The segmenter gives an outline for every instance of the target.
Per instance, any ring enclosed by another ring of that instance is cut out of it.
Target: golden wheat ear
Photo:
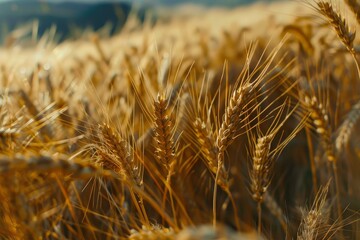
[[[216,148],[214,135],[204,122],[198,117],[193,124],[195,132],[196,138],[199,144],[201,152],[205,160],[206,167],[210,170],[212,174],[216,175],[218,166],[217,161],[217,148]],[[224,189],[229,189],[228,182],[228,174],[224,166],[220,170],[218,175],[217,184]]]
[[[143,182],[141,172],[142,168],[134,157],[128,142],[119,135],[114,128],[107,124],[103,123],[104,124],[99,125],[98,132],[99,139],[101,144],[96,150],[98,157],[98,162],[107,169],[112,170],[118,173],[124,177],[132,181],[140,187],[141,187]]]
[[[355,54],[354,46],[353,46],[356,33],[351,31],[346,21],[341,15],[341,14],[334,9],[331,3],[321,0],[316,2],[317,7],[316,8],[319,13],[326,17],[328,21],[332,26],[335,30],[339,38],[346,48],[353,54]]]
[[[358,76],[360,76],[360,68],[356,53],[354,46],[354,42],[356,35],[356,31],[351,31],[347,22],[346,21],[338,11],[336,11],[331,3],[321,0],[317,0],[315,8],[321,14],[326,17],[327,21],[329,22],[336,32],[338,37],[346,48],[351,54],[353,58],[357,68]],[[352,4],[353,8],[355,5]]]
[[[329,181],[325,186],[321,187],[316,195],[315,199],[312,206],[310,210],[302,210],[302,220],[300,225],[298,229],[297,239],[302,240],[308,240],[322,238],[319,236],[326,236],[327,232],[327,227],[329,231],[332,227],[328,225],[331,210],[329,204],[327,200],[327,196],[329,189],[330,181]]]
[[[276,159],[285,147],[297,134],[303,127],[304,123],[304,120],[300,122],[290,134],[286,138],[281,140],[274,145],[273,142],[278,133],[288,119],[293,115],[297,108],[298,107],[293,108],[291,111],[284,114],[285,107],[289,107],[289,102],[285,102],[282,106],[278,107],[273,111],[278,111],[274,117],[272,122],[266,131],[266,133],[262,133],[258,125],[258,131],[256,137],[249,133],[249,140],[252,147],[251,156],[252,157],[251,164],[249,168],[250,184],[250,189],[252,194],[252,198],[257,202],[258,222],[258,233],[261,233],[262,210],[261,206],[265,199],[266,194],[271,181]],[[287,231],[287,227],[283,217],[278,216],[278,211],[274,211],[275,216],[279,217],[279,220],[283,227],[285,232]],[[273,210],[276,208],[271,208],[275,202],[272,202],[270,196],[267,196],[267,204],[271,209],[269,210]]]

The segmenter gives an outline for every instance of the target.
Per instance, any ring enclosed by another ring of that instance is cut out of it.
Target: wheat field
[[[81,38],[58,43],[54,39],[54,30],[37,37],[31,28],[18,29],[10,33],[0,50],[0,239],[278,239],[360,239],[360,137],[360,73],[359,64],[360,38],[355,34],[360,24],[360,3],[356,0],[310,1],[250,5],[236,9],[199,9],[195,11],[188,6],[180,10],[162,10],[156,23],[146,19],[142,24],[135,16],[130,16],[121,32],[113,36],[106,35],[106,28],[96,32],[85,32]]]

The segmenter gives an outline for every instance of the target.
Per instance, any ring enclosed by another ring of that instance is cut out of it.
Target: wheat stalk
[[[278,220],[280,223],[282,227],[284,232],[288,235],[288,220],[284,214],[282,210],[282,209],[274,198],[274,197],[269,194],[269,192],[265,192],[263,199],[265,205],[270,211]]]

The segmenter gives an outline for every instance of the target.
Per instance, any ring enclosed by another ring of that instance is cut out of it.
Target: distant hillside
[[[166,5],[177,5],[187,3],[194,3],[209,6],[214,6],[231,7],[248,4],[255,2],[257,1],[255,0],[196,0],[198,1],[190,0],[155,0],[153,1],[159,3],[157,4]]]
[[[8,33],[21,26],[27,23],[31,23],[35,19],[39,21],[38,34],[40,36],[52,26],[56,25],[56,31],[58,36],[58,40],[62,41],[70,36],[74,36],[74,29],[83,29],[87,27],[97,30],[109,22],[113,25],[110,31],[111,34],[122,27],[126,20],[132,7],[132,3],[142,6],[138,13],[140,19],[144,18],[146,9],[161,6],[173,7],[181,4],[192,3],[212,7],[212,6],[233,7],[253,3],[255,0],[160,0],[108,0],[109,2],[98,0],[72,0],[75,2],[63,2],[60,0],[48,0],[50,2],[26,0],[19,1],[10,1],[0,3],[0,42],[3,42]],[[273,0],[261,0],[267,2]]]
[[[190,3],[193,4],[197,4],[211,7],[216,6],[227,7],[227,8],[239,6],[244,5],[246,5],[257,2],[265,2],[286,1],[290,1],[288,0],[133,0],[140,3],[151,3],[159,5],[171,6],[175,6],[177,5]]]
[[[91,27],[96,30],[102,27],[105,23],[110,22],[113,26],[111,30],[112,33],[123,25],[126,20],[131,9],[131,3],[119,2],[108,3],[104,2],[94,3],[67,2],[59,3],[54,2],[50,3],[46,3],[34,1],[12,1],[8,2],[0,3],[0,17],[1,39],[3,39],[6,34],[16,28],[35,19],[39,20],[39,35],[41,35],[53,25],[56,25],[58,34],[62,40],[69,36],[74,28],[81,28]],[[143,18],[143,14],[140,13],[140,18]]]

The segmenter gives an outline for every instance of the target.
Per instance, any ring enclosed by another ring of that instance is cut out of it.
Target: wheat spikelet
[[[348,50],[350,52],[355,55],[355,52],[353,44],[356,34],[356,32],[351,32],[347,23],[346,22],[339,13],[335,11],[331,3],[327,2],[320,0],[322,1],[316,1],[317,6],[317,10],[323,15],[324,15],[335,30],[338,36],[342,42]]]
[[[320,238],[319,231],[326,226],[330,216],[330,210],[329,205],[327,201],[327,197],[330,181],[323,187],[321,187],[316,195],[313,205],[309,211],[302,211],[303,218],[299,227],[297,235],[297,239],[302,240],[311,240]]]
[[[324,108],[323,104],[318,102],[317,98],[314,96],[310,97],[309,95],[305,94],[304,99],[304,103],[306,108],[309,109],[310,113],[310,117],[315,127],[316,132],[318,133],[321,138],[321,142],[326,152],[327,159],[331,162],[336,161],[336,159],[334,153],[333,146],[331,140],[332,129],[329,122],[329,118],[325,108]]]
[[[337,131],[337,133],[335,141],[335,146],[338,153],[341,153],[343,149],[348,143],[350,139],[353,130],[355,126],[355,125],[360,117],[360,102],[359,102],[355,104],[354,104],[352,108],[341,125],[339,127]]]
[[[96,149],[99,157],[98,162],[106,168],[114,171],[121,174],[124,177],[135,181],[138,186],[142,186],[142,182],[141,175],[139,167],[133,158],[129,148],[128,143],[119,136],[112,128],[112,127],[106,124],[99,125],[99,138],[103,145]]]
[[[158,162],[162,164],[168,171],[175,162],[175,149],[173,139],[172,140],[174,125],[172,119],[168,112],[168,104],[164,95],[158,94],[157,98],[154,102],[155,124],[154,133],[155,131],[156,148],[155,155]]]
[[[275,158],[282,150],[296,135],[303,127],[303,122],[300,122],[290,135],[285,138],[277,143],[274,149],[272,149],[272,142],[278,133],[285,123],[295,111],[297,109],[296,105],[290,112],[287,113],[282,121],[280,121],[286,106],[291,102],[285,101],[283,105],[280,106],[271,124],[268,128],[267,132],[264,134],[257,128],[258,134],[255,139],[249,139],[255,141],[252,143],[254,146],[252,150],[252,159],[251,166],[249,172],[251,183],[251,190],[253,199],[258,202],[262,203],[264,195],[270,183],[272,171],[273,170]]]
[[[242,121],[241,116],[244,110],[244,106],[247,104],[250,97],[252,93],[253,87],[250,83],[244,83],[237,89],[233,92],[231,97],[229,101],[229,104],[226,109],[221,126],[218,131],[218,135],[216,140],[216,144],[218,149],[217,159],[219,167],[221,166],[224,159],[224,154],[227,148],[233,141],[237,133],[239,123]]]
[[[215,140],[211,131],[206,125],[200,118],[197,118],[194,123],[194,128],[197,139],[200,145],[201,152],[204,157],[207,168],[215,175],[217,172],[218,167],[217,160],[217,150],[215,144]],[[218,183],[222,188],[226,189],[228,184],[228,174],[225,169],[224,166],[222,166],[219,173],[218,179]]]
[[[254,150],[255,154],[254,154],[252,167],[250,172],[251,186],[252,196],[256,202],[263,202],[263,196],[267,189],[270,183],[271,175],[274,165],[274,159],[270,158],[269,153],[270,153],[271,143],[275,135],[271,134],[258,138]]]

